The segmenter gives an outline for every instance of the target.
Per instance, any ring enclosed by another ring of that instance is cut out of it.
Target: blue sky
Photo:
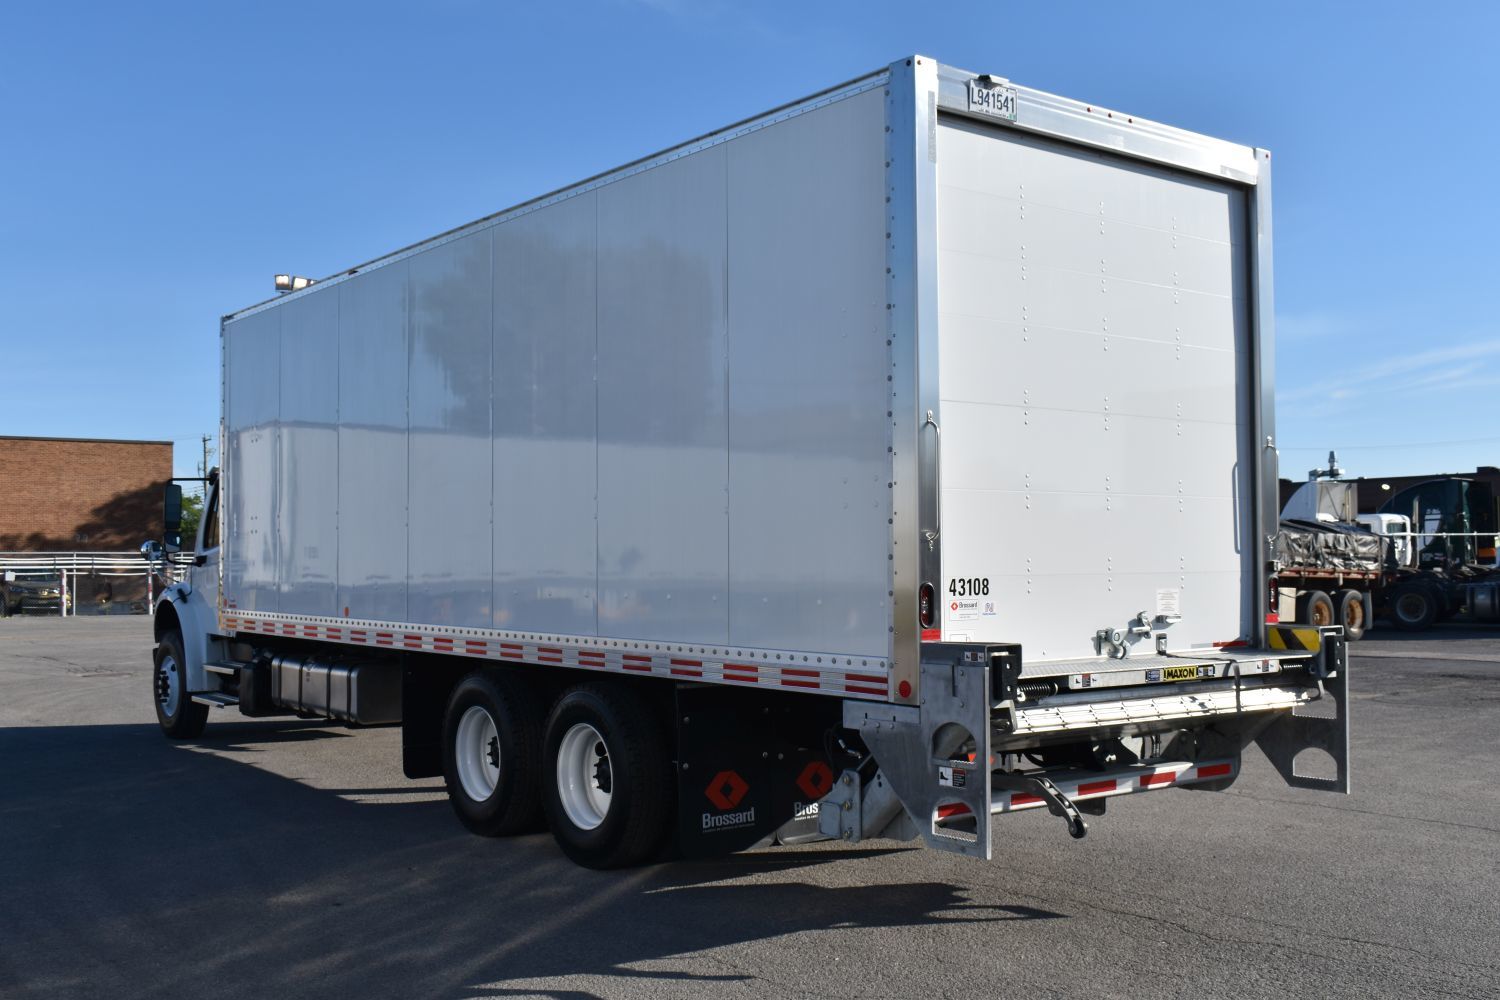
[[[1497,131],[1486,108],[1493,103],[1500,4],[1018,4],[732,3],[715,0],[589,0],[553,5],[436,0],[419,4],[27,4],[8,10],[0,50],[0,433],[175,439],[179,474],[192,474],[202,434],[218,428],[217,317],[267,297],[274,271],[322,276],[912,53],[1274,151],[1279,435],[1285,474],[1298,479],[1335,447],[1350,474],[1383,475],[1462,470],[1500,462],[1500,264]]]

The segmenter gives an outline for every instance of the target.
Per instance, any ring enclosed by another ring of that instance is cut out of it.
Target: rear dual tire
[[[1368,627],[1368,614],[1364,596],[1361,592],[1350,589],[1337,591],[1332,598],[1334,622],[1343,626],[1346,640],[1357,641],[1363,637]]]
[[[472,832],[482,836],[504,836],[538,829],[541,819],[539,769],[541,704],[528,685],[518,678],[503,674],[475,673],[463,679],[451,693],[444,719],[444,776],[451,805],[460,822]]]
[[[1298,601],[1297,618],[1298,623],[1319,627],[1335,625],[1337,621],[1334,602],[1327,593],[1319,590],[1313,590],[1304,594]]]
[[[547,721],[543,768],[544,806],[549,825],[560,850],[576,863],[594,869],[624,868],[644,862],[662,847],[670,831],[673,817],[675,774],[662,724],[645,698],[634,689],[608,682],[581,685],[566,692],[554,707]]]
[[[444,774],[450,803],[462,825],[481,836],[506,836],[540,829],[543,816],[563,854],[582,866],[598,869],[622,868],[642,863],[664,846],[673,820],[675,773],[663,724],[644,695],[621,684],[601,681],[566,690],[545,718],[546,705],[522,677],[497,671],[482,671],[462,679],[449,698],[443,726]]]

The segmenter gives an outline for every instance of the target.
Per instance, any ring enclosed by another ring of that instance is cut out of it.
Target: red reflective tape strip
[[[555,654],[559,655],[563,652],[560,648],[548,647],[541,647],[537,647],[539,653]]]
[[[1241,639],[1234,639],[1236,640],[1217,641],[1213,643],[1213,646],[1219,648],[1229,648],[1244,647],[1249,645],[1248,641]]]
[[[465,645],[468,650],[472,652],[486,652],[488,643],[477,640],[466,640]]]
[[[282,628],[283,633],[287,635],[294,635],[296,631],[296,627],[290,624],[285,624]]]
[[[1040,803],[1044,801],[1042,797],[1038,795],[1027,793],[1015,793],[1011,795],[1010,803],[1012,807]]]
[[[302,631],[305,636],[317,636],[319,629],[315,626],[303,626]]]
[[[523,645],[512,643],[502,643],[504,642],[498,644],[502,649],[506,649],[510,650],[519,651],[523,650]]]
[[[937,819],[941,820],[960,815],[966,815],[971,813],[970,809],[967,805],[960,803],[941,804],[937,809]]]
[[[1200,766],[1197,770],[1197,777],[1203,779],[1226,776],[1232,772],[1233,766],[1227,763],[1205,766]]]
[[[698,677],[703,676],[702,662],[697,660],[671,658],[669,662],[671,666],[670,673],[677,676]]]
[[[941,629],[937,628],[921,629],[920,641],[925,642],[941,642]]]
[[[819,672],[815,670],[786,667],[782,669],[783,675],[803,677],[819,677]]]
[[[336,639],[343,639],[342,630],[339,628],[329,627],[326,631],[329,638]]]
[[[624,670],[631,671],[651,672],[652,668],[649,663],[625,662],[622,665]]]
[[[783,677],[781,681],[782,686],[817,689],[821,686],[818,681],[800,680]]]
[[[648,663],[652,662],[652,657],[646,655],[628,654],[622,654],[622,659],[629,662]]]
[[[1114,779],[1104,780],[1079,784],[1076,794],[1080,796],[1086,796],[1116,790],[1117,784]]]
[[[402,644],[407,648],[421,648],[423,643],[423,636],[415,634],[403,634],[404,643]]]
[[[722,668],[726,671],[733,671],[754,674],[758,674],[758,666],[750,664],[725,663]]]
[[[1143,775],[1139,778],[1139,782],[1142,788],[1149,788],[1168,785],[1172,784],[1176,778],[1176,772],[1166,772],[1148,775]]]
[[[845,675],[847,681],[856,682],[862,682],[883,685],[887,684],[887,677],[879,675],[871,675],[850,673]]]
[[[852,684],[845,684],[845,690],[849,692],[860,693],[885,696],[888,692],[886,688],[876,688],[868,687]]]

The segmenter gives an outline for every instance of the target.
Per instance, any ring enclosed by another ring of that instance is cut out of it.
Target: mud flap
[[[1348,651],[1341,627],[1322,628],[1320,653],[1309,669],[1321,687],[1321,697],[1282,715],[1259,731],[1254,740],[1289,786],[1349,794],[1349,736],[1350,732]],[[1311,766],[1315,760],[1324,763],[1323,771],[1333,770],[1333,774],[1314,774]],[[1311,758],[1301,756],[1308,750],[1317,752]]]
[[[824,736],[840,724],[839,702],[791,694],[749,691],[721,686],[695,685],[679,687],[676,694],[678,806],[678,847],[685,858],[717,857],[752,847],[785,826],[801,813],[808,816],[834,783],[835,768],[826,755]]]

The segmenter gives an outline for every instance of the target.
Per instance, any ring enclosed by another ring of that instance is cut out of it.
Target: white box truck
[[[443,777],[460,821],[491,836],[547,825],[570,858],[598,868],[741,849],[771,836],[920,837],[936,848],[989,858],[995,816],[1032,807],[1051,810],[1077,837],[1113,797],[1176,787],[1224,789],[1238,776],[1242,751],[1257,743],[1290,784],[1347,792],[1347,667],[1339,631],[1267,624],[1269,545],[1278,527],[1272,397],[1270,154],[914,57],[223,318],[223,456],[190,579],[165,591],[156,612],[154,700],[168,735],[196,738],[212,707],[402,726],[406,774]]]

